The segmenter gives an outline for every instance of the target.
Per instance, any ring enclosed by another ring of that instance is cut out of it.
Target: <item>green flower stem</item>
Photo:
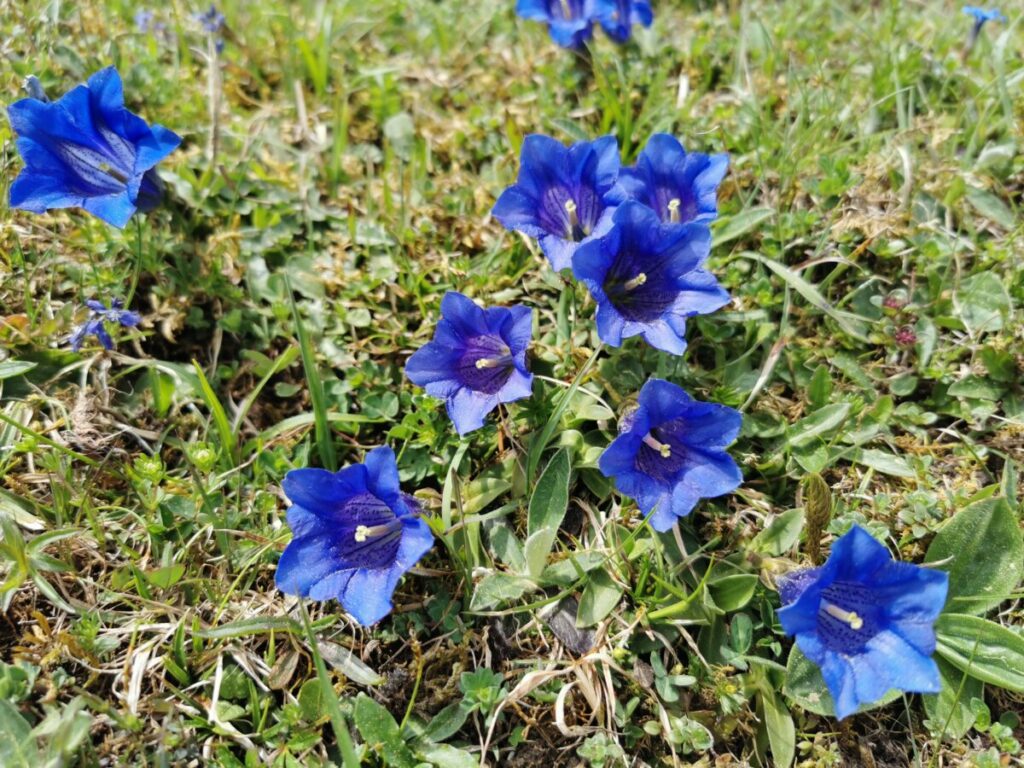
[[[563,393],[558,403],[538,437],[531,444],[528,454],[527,481],[531,483],[536,473],[542,455],[558,426],[565,411],[582,382],[596,362],[604,347],[603,341],[597,345],[590,357],[579,370],[571,384]]]
[[[305,631],[310,647],[323,693],[327,700],[327,706],[328,712],[341,754],[344,768],[359,768],[360,764],[355,752],[351,737],[345,717],[341,709],[337,694],[334,689],[319,651],[316,638],[313,632],[309,616],[303,599],[299,599],[299,607]]]

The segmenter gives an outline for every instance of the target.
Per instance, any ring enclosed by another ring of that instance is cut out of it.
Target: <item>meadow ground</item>
[[[118,230],[77,210],[37,215],[7,208],[9,186],[22,166],[7,120],[0,120],[0,503],[4,515],[0,630],[1,764],[296,766],[341,765],[336,733],[347,727],[365,764],[408,766],[697,765],[1011,765],[1018,759],[1024,684],[1012,668],[1023,656],[1017,469],[1024,458],[1023,218],[1024,84],[1020,6],[1009,7],[962,56],[972,21],[946,0],[680,0],[655,3],[655,23],[621,47],[598,35],[590,62],[553,44],[542,25],[515,18],[513,0],[470,3],[423,0],[223,0],[222,47],[203,30],[186,0],[152,5],[156,25],[140,31],[129,0],[0,0],[0,94],[10,104],[33,73],[53,98],[110,64],[122,73],[128,107],[185,139],[159,169],[168,189],[164,206]],[[709,267],[733,296],[730,306],[690,322],[685,356],[661,354],[635,339],[602,354],[562,413],[540,467],[567,458],[574,470],[558,538],[537,571],[523,560],[533,474],[523,465],[567,387],[598,343],[586,290],[552,270],[537,249],[488,215],[497,195],[515,179],[523,136],[543,132],[566,142],[614,134],[629,164],[653,132],[672,132],[691,150],[729,153]],[[815,681],[800,680],[776,616],[775,577],[860,523],[907,561],[923,562],[938,533],[962,510],[986,520],[991,535],[965,539],[965,571],[996,586],[982,613],[1000,629],[991,659],[980,639],[963,653],[989,665],[973,678],[942,661],[952,696],[906,696],[841,722],[816,712]],[[444,535],[397,589],[393,614],[366,630],[333,603],[307,602],[311,627],[294,599],[275,589],[275,565],[290,536],[280,481],[294,467],[352,464],[382,443],[396,449],[403,482]],[[595,467],[621,413],[652,374],[744,412],[744,430],[731,451],[745,474],[737,492],[701,503],[674,534],[656,535]],[[488,304],[526,303],[538,317],[531,350],[535,392],[460,440],[440,404],[404,377],[407,357],[432,337],[442,295],[452,289]],[[122,297],[143,317],[138,330],[118,329],[116,352],[66,344],[87,300]]]

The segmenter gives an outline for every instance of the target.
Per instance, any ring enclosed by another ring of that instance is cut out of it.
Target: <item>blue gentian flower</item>
[[[682,354],[686,347],[685,332],[686,319],[694,315],[710,313],[729,302],[730,297],[713,275],[702,267],[710,251],[711,237],[706,225],[698,222],[676,225],[662,225],[653,209],[630,200],[618,207],[613,216],[613,226],[604,236],[582,244],[573,257],[573,274],[587,286],[597,305],[596,319],[599,337],[607,344],[619,347],[624,339],[639,335],[656,348],[675,354]]]
[[[571,267],[573,255],[580,244],[607,231],[615,208],[626,197],[617,183],[620,166],[620,159],[617,141],[612,135],[590,142],[580,142],[568,147],[547,136],[535,134],[526,137],[522,146],[519,173],[516,184],[506,189],[499,198],[492,212],[507,229],[519,231],[539,240],[542,249],[556,271]]]
[[[154,11],[147,9],[141,9],[136,12],[134,20],[137,31],[144,34],[150,34],[159,39],[166,41],[171,37],[167,27],[166,23],[158,19]]]
[[[805,656],[819,666],[834,703],[836,716],[841,719],[857,711],[860,706],[878,701],[891,689],[924,693],[938,693],[941,686],[938,668],[932,657],[937,643],[933,626],[946,601],[949,574],[893,560],[888,549],[857,525],[835,543],[824,566],[798,571],[779,582],[782,607],[777,614],[785,633],[796,636],[796,643]]]
[[[69,338],[69,342],[73,351],[79,351],[87,337],[94,335],[105,349],[110,350],[114,348],[114,342],[105,327],[106,323],[118,324],[123,327],[136,327],[141,320],[140,315],[133,311],[124,309],[123,301],[119,299],[114,299],[109,308],[101,302],[96,300],[87,300],[86,304],[90,311],[89,315],[84,323],[76,327]]]
[[[152,31],[155,20],[155,14],[152,10],[146,9],[139,9],[134,16],[134,21],[137,31],[144,33],[148,33]]]
[[[545,22],[548,26],[550,36],[556,44],[566,48],[578,49],[592,37],[595,0],[516,0],[516,14],[525,19]]]
[[[57,208],[80,207],[118,228],[123,228],[136,210],[149,210],[158,205],[163,187],[154,167],[180,144],[180,137],[160,125],[151,126],[125,107],[121,78],[113,67],[93,74],[86,85],[77,86],[54,103],[28,97],[12,104],[8,110],[11,125],[17,136],[16,145],[26,165],[10,188],[10,206],[38,213]]]
[[[194,14],[194,18],[198,21],[207,34],[212,38],[215,48],[218,53],[222,52],[224,48],[224,41],[222,34],[226,25],[226,18],[212,3],[205,13]]]
[[[527,368],[526,354],[532,333],[532,311],[524,306],[480,308],[471,300],[458,292],[447,292],[441,303],[442,318],[437,325],[434,338],[411,356],[406,365],[406,374],[414,384],[424,387],[428,394],[446,400],[447,411],[459,434],[463,435],[482,426],[486,415],[498,405],[528,397],[532,394],[533,377]]]
[[[194,17],[201,25],[208,34],[215,35],[220,34],[225,26],[226,20],[225,16],[212,3],[206,12],[195,14]]]
[[[997,9],[985,9],[974,6],[965,6],[961,9],[963,13],[972,17],[978,30],[986,23],[990,21],[1006,22],[1006,17]]]
[[[679,141],[669,134],[653,134],[637,159],[636,167],[623,169],[618,182],[630,197],[653,209],[664,223],[685,223],[693,221],[711,221],[717,217],[717,189],[728,168],[728,154],[709,155],[700,153],[687,153]]]
[[[667,532],[679,519],[688,515],[700,499],[720,496],[735,490],[742,481],[742,473],[725,448],[735,440],[740,430],[742,417],[738,411],[723,405],[693,400],[681,387],[664,380],[652,378],[645,383],[639,394],[637,408],[620,420],[620,433],[599,458],[599,468],[604,475],[613,479],[619,492],[635,500],[641,512],[647,514],[654,510],[649,522],[656,531]]]
[[[363,463],[349,466],[335,473],[322,469],[306,468],[289,471],[281,486],[292,504],[287,513],[287,521],[294,535],[279,559],[275,582],[282,592],[318,600],[337,599],[348,613],[365,626],[375,623],[392,610],[391,598],[399,579],[432,547],[434,539],[429,526],[420,516],[420,507],[413,497],[401,491],[395,454],[390,447],[381,447],[368,452]]]
[[[645,27],[649,27],[653,20],[653,13],[649,0],[595,0],[595,17],[609,37],[613,40],[620,43],[626,42],[630,36],[633,24],[640,24]]]

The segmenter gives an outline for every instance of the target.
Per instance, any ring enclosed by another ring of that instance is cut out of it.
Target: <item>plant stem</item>
[[[130,287],[124,303],[125,308],[130,308],[140,277],[142,267],[143,253],[142,217],[137,214],[134,218],[136,223],[136,249],[134,270]]]
[[[344,768],[359,768],[360,763],[356,755],[347,723],[336,694],[319,651],[316,638],[313,632],[310,620],[304,601],[300,598],[299,607],[306,635],[308,640],[323,694],[326,698],[328,712],[341,754]]]
[[[583,380],[596,362],[604,347],[604,343],[599,343],[589,358],[579,370],[570,386],[563,392],[562,396],[539,436],[531,445],[528,455],[527,481],[532,482],[544,450],[550,441],[565,411]]]

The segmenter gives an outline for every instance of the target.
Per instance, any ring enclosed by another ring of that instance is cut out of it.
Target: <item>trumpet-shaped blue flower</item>
[[[711,221],[717,217],[717,189],[728,168],[728,154],[709,155],[700,153],[687,153],[679,141],[669,134],[654,134],[649,139],[634,168],[623,169],[619,178],[620,185],[630,197],[653,209],[664,223],[686,223],[694,221]]]
[[[595,11],[595,16],[607,35],[613,40],[620,43],[625,42],[629,39],[633,24],[640,24],[645,27],[649,27],[653,20],[653,14],[649,0],[596,0]]]
[[[54,103],[28,97],[12,104],[8,110],[11,125],[17,136],[16,145],[26,165],[10,189],[10,206],[38,213],[57,208],[80,207],[116,227],[123,227],[136,210],[148,210],[159,204],[163,186],[153,167],[179,145],[181,138],[159,125],[151,126],[125,107],[121,78],[113,67],[93,74],[86,85],[77,86]]]
[[[612,219],[614,225],[604,236],[582,244],[573,257],[573,274],[586,285],[597,304],[596,320],[599,336],[607,344],[619,347],[624,339],[639,335],[655,348],[681,355],[686,346],[684,335],[686,319],[694,315],[710,313],[729,302],[729,295],[702,265],[710,252],[711,238],[706,224],[663,225],[651,208],[631,200],[619,206]]]
[[[485,416],[499,404],[531,396],[533,377],[527,368],[526,355],[532,332],[532,311],[524,306],[482,308],[460,293],[448,292],[441,302],[442,319],[437,324],[434,338],[411,356],[406,366],[406,374],[413,383],[425,388],[430,395],[445,399],[448,413],[460,435],[482,427]]]
[[[985,9],[974,6],[965,6],[961,9],[963,13],[972,17],[978,30],[986,23],[990,21],[996,21],[1005,22],[1006,18],[997,8]]]
[[[88,336],[95,336],[105,349],[110,350],[114,348],[114,342],[105,327],[106,323],[118,324],[123,327],[136,327],[141,320],[140,315],[133,311],[124,309],[122,300],[114,299],[109,308],[101,302],[96,300],[87,300],[86,304],[90,310],[89,315],[84,323],[74,329],[69,339],[72,350],[79,351]]]
[[[568,147],[549,137],[535,134],[527,136],[522,147],[517,183],[504,191],[493,208],[493,214],[507,229],[519,231],[539,240],[542,249],[556,271],[571,267],[573,255],[580,244],[607,231],[615,208],[626,197],[617,183],[620,166],[620,157],[616,139],[610,135],[591,142],[580,142]]]
[[[544,22],[548,25],[549,33],[554,42],[562,47],[575,49],[579,48],[592,37],[592,29],[594,17],[594,0],[516,0],[516,14],[525,19]]]
[[[616,488],[623,494],[634,499],[644,515],[654,510],[650,525],[659,532],[668,531],[680,518],[689,514],[701,498],[716,497],[733,491],[742,481],[742,473],[725,448],[735,440],[741,427],[741,413],[727,406],[694,400],[681,387],[664,380],[652,378],[641,388],[636,409],[621,420],[620,433],[599,458],[599,467],[604,475],[614,479]]]
[[[319,600],[337,599],[346,611],[364,626],[375,623],[392,610],[391,598],[398,581],[433,545],[433,535],[427,523],[420,518],[417,500],[401,491],[395,454],[388,446],[369,451],[363,463],[347,466],[335,474],[324,469],[306,468],[289,471],[283,482],[283,490],[292,503],[286,517],[294,535],[281,556],[276,573],[276,584],[283,592]]]
[[[893,560],[888,549],[857,525],[834,544],[829,558],[822,567],[798,571],[779,582],[782,607],[777,614],[785,633],[796,636],[797,647],[820,668],[834,703],[836,716],[841,719],[857,711],[861,705],[876,702],[892,689],[925,693],[938,693],[941,685],[937,666],[932,658],[937,643],[933,626],[944,605],[948,588],[948,573]]]

